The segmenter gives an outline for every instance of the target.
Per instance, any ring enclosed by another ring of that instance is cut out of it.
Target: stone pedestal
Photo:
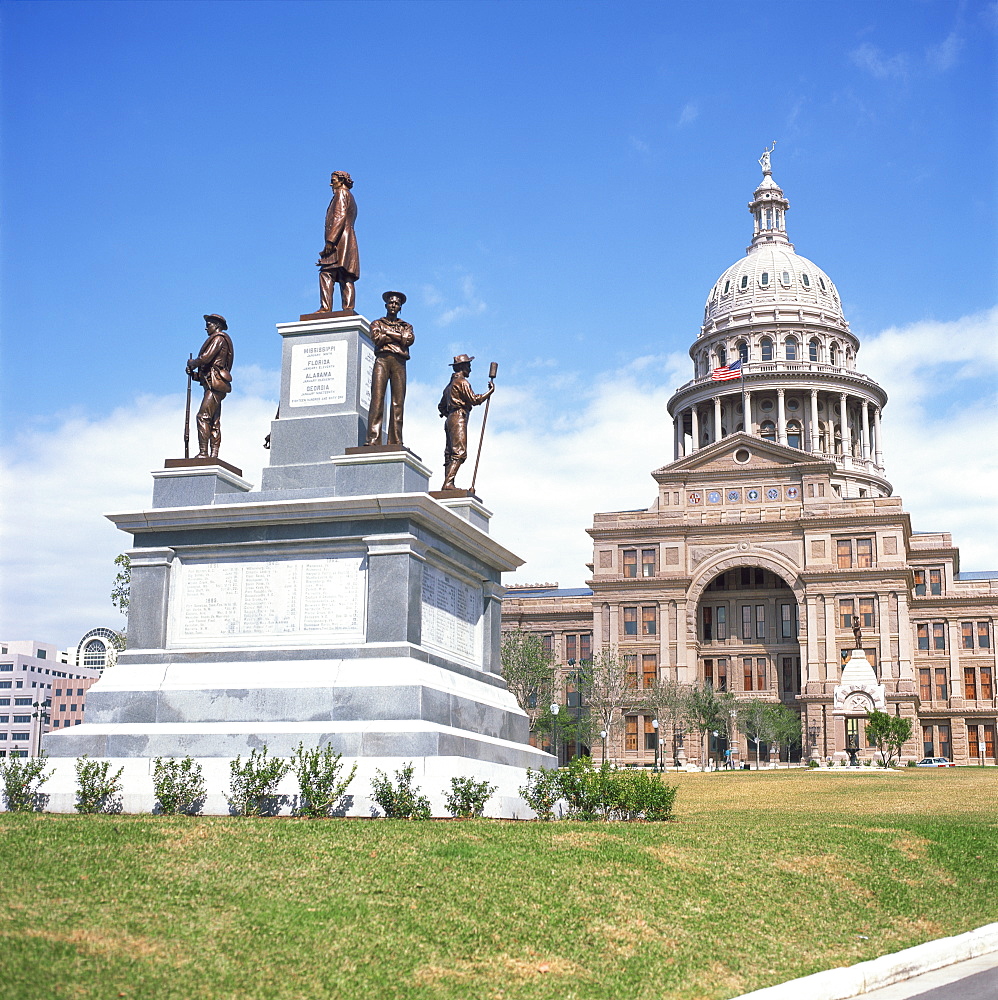
[[[499,786],[487,810],[492,815],[528,817],[531,813],[517,793],[528,767],[553,766],[554,758],[528,745],[528,721],[499,674],[501,574],[522,562],[488,535],[490,513],[477,498],[465,496],[439,501],[428,495],[429,471],[412,453],[381,448],[345,454],[365,438],[372,355],[364,317],[354,316],[280,325],[284,354],[280,416],[272,423],[270,464],[259,492],[221,466],[157,470],[151,509],[108,515],[118,528],[133,535],[128,647],[89,691],[86,724],[46,735],[45,744],[58,772],[46,787],[53,811],[73,811],[73,758],[85,754],[125,767],[124,809],[137,812],[153,809],[152,759],[190,755],[202,764],[209,785],[205,812],[226,813],[230,760],[265,745],[273,755],[289,756],[297,745],[330,745],[358,767],[350,814],[371,815],[370,781],[377,768],[390,774],[409,761],[436,814],[442,816],[450,777],[470,776]],[[294,778],[287,778],[281,792],[295,795]]]

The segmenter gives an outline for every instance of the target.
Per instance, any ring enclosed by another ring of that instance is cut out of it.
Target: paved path
[[[855,1000],[998,1000],[998,951],[977,958],[968,960],[915,977],[909,980],[859,995]]]

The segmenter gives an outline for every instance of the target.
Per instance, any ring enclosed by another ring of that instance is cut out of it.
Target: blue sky
[[[529,561],[516,579],[582,583],[592,511],[643,506],[654,496],[649,471],[672,457],[664,401],[690,374],[688,352],[714,279],[745,250],[761,149],[775,138],[774,175],[791,201],[790,240],[834,279],[862,348],[857,362],[891,394],[884,421],[888,473],[919,529],[952,530],[967,570],[998,567],[994,530],[995,460],[974,450],[995,428],[996,297],[996,5],[978,2],[450,3],[23,3],[3,5],[3,160],[2,381],[5,474],[3,636],[69,643],[95,624],[121,624],[107,602],[113,555],[129,544],[100,515],[148,502],[151,470],[182,447],[183,359],[200,344],[204,311],[225,314],[236,345],[236,387],[225,410],[223,455],[258,483],[262,440],[276,400],[280,323],[318,307],[315,261],[333,168],[353,173],[362,266],[357,308],[371,318],[381,313],[381,291],[398,287],[410,297],[403,314],[415,327],[407,442],[436,469],[443,445],[431,409],[455,352],[500,362],[500,377],[480,483],[499,538]]]

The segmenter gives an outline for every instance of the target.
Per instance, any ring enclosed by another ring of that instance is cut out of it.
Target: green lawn
[[[0,815],[3,848],[1,972],[7,995],[23,998],[148,998],[268,1000],[272,998],[613,998],[720,998],[970,929],[998,918],[998,769],[838,775],[800,771],[679,774],[676,820],[667,824],[459,822]]]

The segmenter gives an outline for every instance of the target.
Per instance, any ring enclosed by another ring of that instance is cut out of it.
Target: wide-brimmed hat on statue
[[[470,364],[475,358],[475,356],[469,356],[465,354],[454,356],[451,367],[456,368],[461,365],[466,364]]]
[[[385,291],[382,296],[383,301],[387,304],[389,297],[396,297],[400,299],[402,304],[405,304],[406,300],[406,294],[396,291]]]
[[[206,323],[211,322],[216,326],[223,330],[227,330],[227,324],[224,318],[217,314],[205,314],[203,317]]]

